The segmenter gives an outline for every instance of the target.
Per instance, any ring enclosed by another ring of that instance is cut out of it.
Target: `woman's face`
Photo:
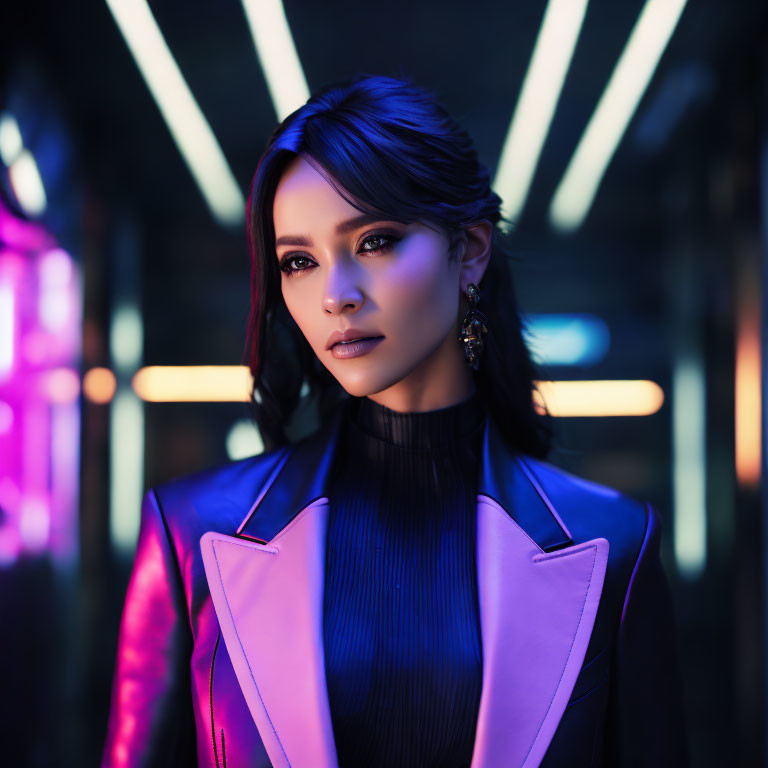
[[[275,193],[273,212],[277,259],[281,269],[282,294],[289,312],[319,359],[350,395],[370,398],[397,411],[428,411],[458,402],[474,392],[474,382],[457,338],[461,291],[470,282],[479,282],[483,270],[462,269],[462,259],[449,260],[447,235],[420,223],[402,224],[395,221],[369,219],[340,196],[326,178],[304,158],[298,157],[286,168]],[[332,333],[353,329],[355,337],[379,337],[377,342],[330,346]]]

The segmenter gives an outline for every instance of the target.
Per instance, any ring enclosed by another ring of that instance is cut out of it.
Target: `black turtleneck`
[[[476,570],[476,478],[486,412],[477,393],[458,404],[432,412],[396,413],[366,398],[351,398],[347,405],[340,446],[335,459],[329,495],[331,500],[326,551],[323,628],[326,676],[339,768],[410,768],[468,768],[471,761],[482,682],[482,656]]]

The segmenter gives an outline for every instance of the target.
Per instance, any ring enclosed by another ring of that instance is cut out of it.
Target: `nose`
[[[357,311],[364,302],[364,295],[357,285],[352,275],[345,274],[345,270],[337,268],[331,271],[327,282],[322,304],[324,311],[329,314],[340,314],[350,307],[352,311]]]

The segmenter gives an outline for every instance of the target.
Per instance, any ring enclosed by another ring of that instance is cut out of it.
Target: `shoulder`
[[[653,535],[657,546],[661,533],[661,519],[650,503],[636,498],[617,489],[573,474],[544,460],[524,456],[523,462],[540,488],[549,500],[577,543],[599,537],[607,538],[611,549],[610,556],[613,561],[635,562],[648,539]]]
[[[201,535],[207,531],[212,530],[233,534],[256,500],[258,493],[272,474],[280,465],[291,447],[284,446],[251,457],[222,464],[182,476],[152,487],[147,494],[155,503],[165,523],[168,533],[178,552],[196,550]]]
[[[650,503],[633,497],[614,488],[572,474],[545,461],[526,457],[525,461],[569,531],[575,544],[603,537],[609,544],[608,560],[601,606],[605,606],[598,615],[598,626],[607,621],[610,628],[624,621],[630,594],[653,595],[654,601],[666,588],[662,576],[661,555],[662,519]]]

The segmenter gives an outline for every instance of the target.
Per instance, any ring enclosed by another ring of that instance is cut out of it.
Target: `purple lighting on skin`
[[[23,554],[48,554],[61,561],[69,561],[76,555],[76,518],[79,468],[79,428],[80,286],[76,265],[66,251],[59,249],[41,226],[19,221],[0,205],[0,240],[14,245],[0,250],[0,468],[0,567],[11,565]]]

